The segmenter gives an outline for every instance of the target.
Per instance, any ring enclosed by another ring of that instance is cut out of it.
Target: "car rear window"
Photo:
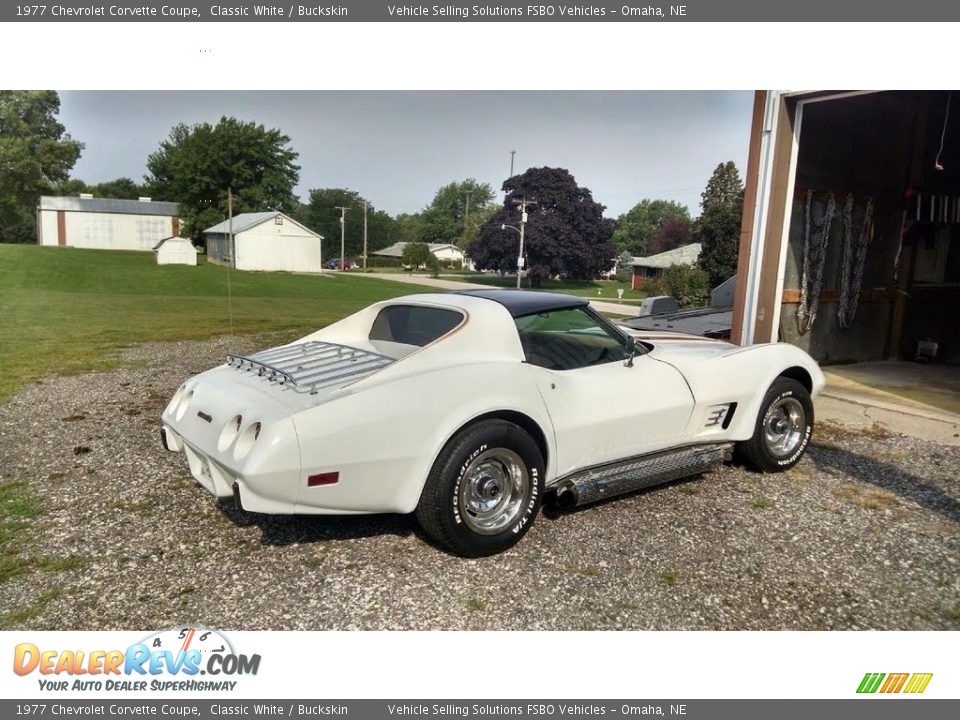
[[[422,347],[445,335],[459,325],[463,319],[463,315],[459,312],[447,309],[412,305],[392,305],[381,309],[373,323],[369,336],[370,341],[385,341]]]

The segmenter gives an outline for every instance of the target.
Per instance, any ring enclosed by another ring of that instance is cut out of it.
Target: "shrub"
[[[429,253],[424,262],[425,267],[433,278],[439,277],[441,268],[441,264],[438,258],[433,253]]]
[[[663,290],[660,294],[667,294],[673,296],[681,307],[685,308],[704,305],[710,291],[709,278],[706,272],[696,266],[672,265],[665,270],[660,284]]]

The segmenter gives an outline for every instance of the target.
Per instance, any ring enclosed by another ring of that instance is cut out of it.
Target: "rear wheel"
[[[543,491],[544,462],[538,446],[531,436],[520,427],[503,420],[485,420],[465,429],[448,442],[433,466],[425,484],[416,512],[421,528],[435,541],[464,557],[480,557],[504,551],[519,541],[531,526],[541,506]]]
[[[741,456],[752,468],[765,472],[783,472],[797,464],[806,450],[811,436],[814,418],[813,405],[808,391],[798,381],[781,377],[774,381],[765,395],[759,410],[753,437],[737,445]]]

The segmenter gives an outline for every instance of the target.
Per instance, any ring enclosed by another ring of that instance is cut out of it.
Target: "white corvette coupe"
[[[797,463],[809,443],[813,421],[812,398],[823,388],[824,378],[816,363],[804,352],[785,343],[742,347],[698,337],[663,333],[648,335],[617,327],[591,309],[583,298],[538,292],[486,290],[414,295],[380,302],[293,343],[247,356],[229,355],[225,364],[185,381],[161,415],[166,449],[185,453],[193,477],[216,497],[233,497],[245,510],[261,513],[353,514],[415,512],[424,531],[437,542],[463,557],[499,553],[517,542],[531,526],[547,492],[563,507],[584,504],[709,470],[737,454],[759,471],[784,471]]]

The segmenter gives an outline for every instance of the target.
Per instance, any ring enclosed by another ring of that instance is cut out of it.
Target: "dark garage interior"
[[[824,364],[893,359],[960,364],[960,130],[960,96],[950,91],[893,91],[829,98],[803,105],[785,266],[780,321],[781,338],[806,349]]]

